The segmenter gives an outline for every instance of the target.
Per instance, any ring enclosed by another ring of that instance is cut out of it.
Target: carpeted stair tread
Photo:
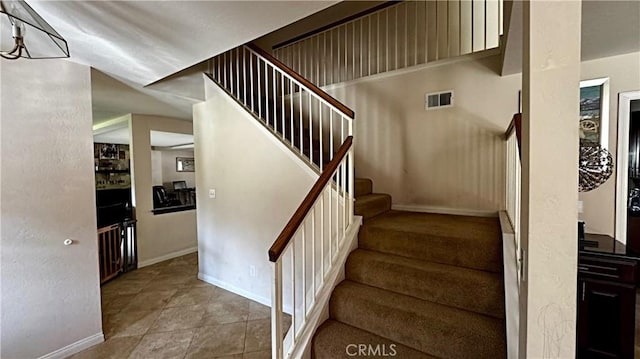
[[[373,193],[372,192],[373,184],[371,179],[357,178],[356,178],[354,182],[355,190],[355,197],[359,197]]]
[[[350,255],[346,264],[346,279],[371,286],[462,309],[492,316],[498,318],[504,318],[504,296],[502,276],[494,273],[429,262],[378,252],[360,249],[356,249]]]
[[[365,195],[356,198],[354,210],[356,215],[363,216],[363,219],[366,220],[384,213],[390,211],[391,207],[391,196],[387,194],[381,194],[374,193]]]
[[[348,355],[358,352],[357,345],[361,344],[366,345],[371,345],[372,350],[379,350],[379,355],[364,355],[368,358],[384,358],[393,357],[407,359],[438,359],[405,346],[354,327],[332,320],[328,320],[317,329],[314,337],[312,347],[312,357],[318,359],[354,358],[354,355]],[[365,352],[368,354],[375,354],[371,352]]]
[[[505,357],[504,321],[499,319],[423,300],[346,280],[335,288],[330,303],[330,315],[332,319],[372,333],[425,353],[442,358],[486,358],[497,359]]]
[[[390,211],[367,221],[362,227],[359,234],[359,247],[371,250],[440,263],[494,272],[502,272],[502,252],[501,235],[497,218],[447,215],[424,213]]]

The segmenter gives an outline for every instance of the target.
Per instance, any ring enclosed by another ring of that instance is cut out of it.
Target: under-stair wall
[[[441,0],[439,1],[401,1],[373,12],[367,12],[363,15],[320,31],[301,36],[281,44],[276,44],[273,49],[274,56],[309,80],[320,86],[347,81],[376,74],[410,67],[495,48],[499,46],[503,20],[503,0]]]
[[[197,194],[197,215],[199,266],[199,278],[215,285],[268,305],[271,300],[271,280],[272,272],[266,251],[318,176],[302,159],[295,155],[282,143],[273,137],[271,133],[213,82],[207,80],[205,84],[208,93],[207,100],[194,106],[194,131],[196,172],[196,186],[201,189]],[[215,190],[215,199],[209,195],[210,188]]]

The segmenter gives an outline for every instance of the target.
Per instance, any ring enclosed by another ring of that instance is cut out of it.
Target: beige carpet
[[[368,357],[429,358],[505,358],[504,298],[501,251],[501,237],[497,218],[472,217],[391,211],[391,196],[373,193],[373,182],[365,179],[356,179],[356,213],[363,216],[365,220],[359,235],[359,248],[350,254],[346,264],[346,279],[335,288],[330,301],[330,318],[317,331],[313,340],[312,355],[316,358],[351,358],[354,353]]]

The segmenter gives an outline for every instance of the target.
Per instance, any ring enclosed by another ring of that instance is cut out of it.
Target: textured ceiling
[[[72,61],[88,65],[100,71],[94,74],[94,117],[95,123],[129,112],[150,113],[160,112],[164,115],[187,119],[191,119],[191,104],[201,100],[201,90],[194,87],[194,78],[174,77],[143,90],[144,86],[170,76],[236,46],[250,41],[334,4],[339,1],[53,1],[33,0],[28,3],[68,41]],[[151,105],[152,111],[137,112]],[[202,88],[201,76],[197,79]]]
[[[329,1],[29,1],[33,8],[38,12],[68,41],[73,61],[90,65],[112,76],[141,85],[149,84],[200,62],[238,45],[247,42],[320,10],[334,3]]]
[[[582,2],[581,57],[582,61],[640,51],[640,0],[616,1],[594,1],[586,0]],[[522,1],[514,1],[510,22],[509,32],[504,51],[503,75],[518,73],[522,71]]]

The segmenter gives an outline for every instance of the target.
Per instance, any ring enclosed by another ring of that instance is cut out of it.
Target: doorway
[[[616,200],[616,239],[636,251],[640,252],[640,91],[619,93],[618,116],[618,138]]]

